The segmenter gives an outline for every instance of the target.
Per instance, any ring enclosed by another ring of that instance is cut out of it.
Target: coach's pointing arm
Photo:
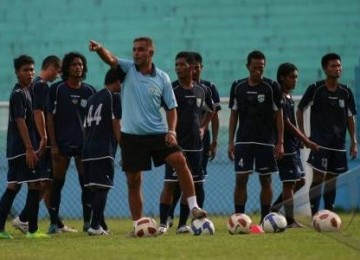
[[[92,51],[96,52],[103,61],[109,65],[112,69],[116,69],[118,65],[118,61],[116,57],[108,50],[99,43],[93,40],[90,40],[89,43],[89,50]]]

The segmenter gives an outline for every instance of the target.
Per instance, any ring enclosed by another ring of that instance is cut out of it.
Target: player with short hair
[[[281,87],[283,103],[282,101],[284,124],[284,154],[283,158],[277,160],[279,171],[280,180],[282,181],[283,185],[282,193],[274,206],[280,209],[283,204],[285,211],[285,215],[287,222],[289,228],[302,227],[302,225],[296,222],[294,216],[294,204],[293,199],[294,193],[302,187],[305,183],[305,172],[301,162],[300,153],[300,141],[307,147],[314,151],[318,150],[317,144],[311,141],[297,128],[294,107],[295,104],[292,98],[291,91],[295,89],[298,76],[298,69],[293,63],[283,63],[278,67],[277,76],[277,80]]]
[[[261,189],[260,199],[261,203],[261,221],[270,211],[272,195],[271,173],[277,171],[276,159],[282,158],[283,152],[283,120],[281,102],[281,93],[280,86],[273,80],[263,77],[263,73],[265,66],[265,55],[259,51],[251,51],[247,58],[247,68],[249,72],[249,77],[234,81],[231,87],[229,106],[231,110],[229,122],[229,138],[228,155],[230,159],[234,161],[236,176],[236,182],[234,194],[235,213],[244,213],[247,199],[247,184],[249,176],[253,171],[253,166],[255,161],[255,169],[259,174]],[[235,140],[235,132],[238,124],[238,129]]]
[[[208,125],[205,129],[203,139],[203,152],[202,165],[205,178],[206,180],[207,173],[207,169],[208,161],[214,159],[216,155],[218,141],[219,125],[219,118],[218,111],[221,110],[220,97],[217,89],[214,83],[201,78],[201,74],[203,69],[203,58],[199,52],[192,52],[195,59],[195,64],[193,74],[193,81],[209,89],[213,103],[214,108],[213,115],[211,119],[211,133],[212,139],[210,136],[210,131]],[[173,202],[170,210],[168,219],[167,223],[170,228],[173,224],[174,212],[181,195],[181,190],[178,184],[174,190],[173,197]],[[198,190],[197,195],[197,202],[201,208],[205,200],[205,191],[201,194]]]
[[[39,192],[40,181],[41,177],[36,169],[39,158],[37,149],[39,145],[36,138],[36,133],[30,88],[35,74],[34,61],[32,57],[26,55],[22,55],[14,59],[14,67],[18,82],[14,87],[11,94],[9,104],[9,115],[7,141],[7,154],[8,164],[7,187],[0,200],[0,239],[12,239],[11,235],[5,231],[5,223],[15,198],[20,188],[22,183],[27,183],[28,189],[25,208],[28,219],[28,230],[26,233],[26,238],[44,238],[49,236],[38,230]]]
[[[104,213],[109,189],[113,187],[114,169],[114,162],[117,146],[120,142],[120,130],[121,106],[119,93],[123,75],[117,70],[110,69],[106,74],[104,83],[105,87],[89,98],[86,109],[86,114],[84,122],[84,129],[85,135],[82,152],[82,160],[84,168],[85,186],[91,188],[92,192],[92,215],[90,228],[87,231],[89,235],[109,235],[107,228],[101,225],[104,221]]]
[[[126,173],[127,178],[129,206],[134,226],[137,220],[142,217],[143,202],[141,189],[142,179],[142,171],[151,169],[151,161],[153,160],[155,166],[160,166],[166,162],[176,169],[182,190],[194,218],[202,218],[206,216],[206,212],[201,209],[197,205],[193,181],[185,157],[177,143],[175,128],[177,123],[176,101],[169,77],[166,73],[156,67],[152,62],[155,51],[152,39],[148,37],[134,38],[132,51],[133,61],[116,58],[111,52],[95,41],[90,41],[89,46],[90,51],[95,51],[104,62],[115,68],[119,65],[126,74],[122,87],[121,96],[122,105],[121,140],[121,146],[122,168]],[[165,123],[161,114],[161,107],[165,108],[167,124]],[[134,236],[134,232],[130,232],[128,236]]]
[[[298,126],[305,135],[303,113],[311,105],[310,130],[310,140],[317,143],[320,148],[318,152],[311,151],[307,162],[313,170],[313,177],[309,193],[311,212],[313,216],[319,209],[320,200],[322,194],[324,201],[324,208],[328,210],[334,211],[334,206],[336,195],[336,182],[339,175],[348,171],[347,157],[345,144],[346,130],[348,129],[350,136],[350,154],[351,158],[356,158],[358,150],[357,145],[355,120],[356,110],[355,102],[353,94],[350,88],[339,82],[342,70],[341,57],[335,53],[328,53],[322,57],[321,64],[326,76],[325,80],[319,81],[309,86],[299,103],[297,113]],[[324,191],[321,190],[324,185]]]
[[[57,225],[61,198],[61,191],[65,181],[65,177],[71,158],[74,157],[79,177],[79,181],[82,192],[81,197],[83,209],[83,221],[84,219],[83,231],[87,231],[90,225],[91,211],[91,192],[89,188],[84,187],[83,174],[83,166],[81,160],[81,151],[84,137],[83,126],[83,122],[85,115],[85,110],[89,97],[93,95],[96,91],[93,87],[83,81],[85,80],[87,71],[87,64],[86,59],[82,54],[75,52],[71,52],[64,55],[62,62],[62,77],[63,81],[51,85],[49,92],[47,106],[47,121],[49,140],[50,138],[53,172],[53,184],[50,203],[50,222],[49,233],[58,233],[59,229]]]
[[[195,60],[193,53],[182,51],[177,54],[175,60],[175,70],[178,76],[178,80],[173,82],[172,85],[178,106],[176,109],[178,117],[178,122],[175,130],[177,136],[178,144],[182,149],[185,155],[192,174],[198,206],[202,207],[204,190],[203,185],[205,178],[202,165],[203,155],[203,137],[205,129],[212,118],[213,104],[210,91],[207,87],[194,82],[192,76],[195,68]],[[159,234],[163,234],[167,232],[167,220],[169,215],[169,211],[173,202],[173,194],[175,189],[179,186],[177,173],[174,168],[166,164],[164,180],[164,185],[160,199],[160,221]],[[180,216],[177,234],[183,233],[187,233],[191,230],[186,224],[189,213],[189,208],[184,198],[180,204]]]

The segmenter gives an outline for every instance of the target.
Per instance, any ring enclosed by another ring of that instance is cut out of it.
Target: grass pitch
[[[38,239],[30,240],[18,231],[12,228],[10,222],[7,223],[7,230],[14,236],[14,240],[0,240],[0,259],[127,259],[239,259],[359,259],[360,251],[347,246],[347,241],[360,242],[360,218],[357,214],[347,229],[339,234],[331,236],[316,232],[310,228],[289,229],[282,233],[270,234],[230,235],[226,228],[227,217],[221,216],[209,216],[217,228],[214,236],[202,236],[196,237],[189,234],[176,236],[174,227],[165,235],[153,238],[127,238],[126,234],[131,230],[132,222],[128,219],[111,219],[107,221],[111,232],[111,236],[91,237],[82,232],[71,234],[57,234],[48,239]],[[77,228],[81,231],[82,222],[78,220],[66,220],[66,224]],[[48,225],[48,220],[40,221],[40,229],[46,232]],[[344,214],[340,216],[344,223],[352,217]],[[251,216],[254,222],[258,222],[258,216]]]

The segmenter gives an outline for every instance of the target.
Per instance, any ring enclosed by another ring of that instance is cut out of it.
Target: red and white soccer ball
[[[229,219],[227,223],[227,228],[230,234],[246,234],[250,233],[250,227],[252,222],[251,218],[247,215],[242,213],[234,213]]]
[[[286,218],[282,215],[279,213],[274,212],[267,214],[264,218],[262,223],[262,227],[266,234],[267,233],[277,233],[285,231],[287,224]]]
[[[143,217],[138,220],[137,221],[135,225],[135,230],[134,230],[136,237],[152,237],[157,235],[157,226],[156,222],[153,218],[149,217]]]
[[[341,223],[341,219],[336,213],[329,210],[320,210],[313,216],[312,221],[312,225],[316,231],[321,232],[336,232],[340,231],[342,222]]]
[[[210,220],[206,218],[201,218],[203,219],[194,219],[191,224],[190,231],[194,236],[205,235],[214,235],[215,233],[215,227],[211,220]]]

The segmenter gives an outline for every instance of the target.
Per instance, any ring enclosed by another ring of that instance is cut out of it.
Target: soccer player
[[[178,123],[175,130],[177,135],[178,144],[182,149],[185,154],[192,176],[195,187],[196,196],[198,205],[202,208],[204,190],[203,183],[205,178],[202,166],[203,152],[203,136],[206,128],[212,117],[213,105],[210,92],[208,88],[199,84],[194,82],[192,77],[195,67],[195,59],[193,53],[189,52],[180,52],[176,55],[175,62],[175,70],[178,76],[178,80],[172,83],[174,92],[178,105],[176,109],[178,117]],[[160,199],[160,221],[159,234],[163,234],[167,232],[167,224],[168,214],[172,204],[174,191],[178,185],[178,178],[177,173],[168,163],[166,166],[164,184]],[[189,208],[185,199],[180,202],[180,218],[177,233],[189,233],[190,229],[186,224],[189,213]]]
[[[89,46],[90,51],[95,51],[101,58],[105,62],[113,68],[119,65],[126,74],[121,91],[122,111],[121,134],[121,146],[122,168],[126,173],[127,179],[129,207],[134,225],[142,216],[143,201],[141,188],[142,180],[142,171],[151,169],[151,161],[153,160],[155,166],[160,166],[166,162],[174,168],[177,173],[182,190],[194,218],[203,218],[207,213],[198,207],[196,200],[195,192],[190,170],[187,165],[185,157],[177,143],[175,128],[177,123],[176,101],[169,77],[166,73],[156,67],[152,62],[155,51],[152,39],[147,37],[134,38],[132,51],[133,55],[133,61],[116,58],[111,52],[95,41],[90,41]],[[167,125],[164,121],[161,114],[161,107],[165,108]],[[128,236],[133,236],[134,232],[130,232]]]
[[[325,209],[333,211],[336,195],[336,178],[340,174],[348,171],[345,143],[346,130],[348,129],[350,136],[350,154],[351,158],[356,158],[358,152],[355,125],[356,108],[353,94],[350,88],[339,82],[342,70],[341,57],[335,53],[328,53],[322,57],[321,64],[326,75],[326,79],[317,82],[309,86],[299,103],[297,113],[297,119],[300,130],[304,133],[304,124],[303,113],[308,106],[311,106],[310,131],[310,139],[318,144],[320,148],[318,152],[311,151],[307,161],[313,170],[313,178],[309,192],[309,196],[312,216],[318,211],[321,197],[323,195]],[[322,190],[323,185],[324,183],[324,190]]]
[[[294,218],[294,206],[293,199],[294,193],[302,187],[305,183],[305,173],[301,162],[300,153],[300,141],[307,147],[315,151],[319,150],[317,144],[311,141],[297,128],[294,107],[294,102],[291,93],[293,89],[295,89],[298,76],[298,69],[293,63],[283,63],[278,67],[277,76],[277,80],[281,87],[283,101],[282,105],[283,109],[284,127],[284,156],[277,161],[279,170],[279,175],[283,185],[283,191],[278,200],[274,206],[278,208],[284,205],[286,221],[287,219],[288,228],[302,227],[302,225],[296,222]]]
[[[197,52],[193,52],[195,60],[195,64],[193,74],[193,81],[208,88],[210,90],[214,108],[213,115],[211,119],[211,126],[212,140],[210,143],[210,132],[208,127],[205,128],[203,139],[203,152],[202,165],[205,178],[206,180],[207,172],[207,165],[209,160],[213,160],[215,157],[218,143],[219,121],[218,111],[221,110],[221,107],[219,94],[215,84],[209,81],[201,79],[201,74],[203,67],[203,60],[201,54]],[[168,222],[168,226],[172,227],[174,215],[174,211],[178,201],[181,195],[181,191],[178,184],[174,191],[173,196],[173,201],[172,206],[169,213]],[[197,198],[199,206],[202,207],[205,199],[205,193],[201,194],[197,193]]]
[[[61,70],[61,62],[60,58],[54,55],[50,55],[43,60],[40,74],[35,78],[31,87],[31,91],[33,102],[35,124],[37,130],[36,134],[40,145],[41,151],[37,170],[40,171],[41,180],[40,183],[40,199],[44,199],[45,205],[49,211],[50,205],[50,198],[52,174],[51,158],[50,147],[47,142],[48,141],[45,118],[45,106],[49,88],[49,84],[59,77]],[[28,229],[28,225],[26,213],[26,208],[24,208],[19,216],[14,219],[12,223],[13,226],[23,232],[26,233]],[[59,218],[58,227],[60,232],[74,232],[75,230],[63,224]]]
[[[107,227],[104,228],[101,224],[104,217],[104,213],[109,189],[113,187],[114,169],[114,160],[117,146],[120,142],[120,130],[121,108],[119,92],[123,75],[117,70],[110,69],[106,74],[105,79],[105,88],[93,95],[89,100],[87,104],[84,125],[85,135],[82,152],[82,159],[84,168],[85,180],[85,187],[91,188],[92,192],[92,212],[91,225],[87,232],[90,235],[108,235]]]
[[[85,110],[89,97],[97,91],[93,87],[83,82],[86,78],[87,68],[86,58],[81,54],[76,52],[72,52],[65,54],[62,63],[62,81],[54,84],[50,87],[47,105],[47,119],[48,133],[50,141],[53,171],[53,184],[50,203],[50,222],[49,233],[59,233],[58,223],[58,219],[61,196],[61,191],[65,181],[65,177],[71,158],[75,157],[75,162],[79,177],[79,181],[82,192],[81,197],[83,209],[83,217],[84,221],[83,230],[85,233],[90,226],[91,210],[91,192],[89,188],[84,187],[83,174],[83,166],[81,160],[81,151],[84,137],[83,128],[83,122],[85,115]]]
[[[282,97],[279,84],[272,80],[262,76],[265,66],[265,55],[261,52],[256,50],[249,53],[247,60],[247,68],[249,72],[249,77],[234,81],[231,87],[229,106],[231,110],[229,122],[229,138],[228,155],[230,159],[234,161],[236,176],[236,182],[234,194],[235,213],[244,213],[247,199],[247,184],[250,173],[252,173],[255,161],[255,169],[259,174],[261,189],[260,199],[261,203],[261,221],[270,211],[272,196],[271,173],[277,171],[276,159],[283,157],[283,120],[281,103]],[[235,141],[235,131],[238,124],[237,136]]]
[[[36,169],[39,157],[38,143],[36,139],[36,133],[30,88],[35,74],[34,61],[30,56],[22,55],[14,60],[14,67],[18,82],[14,87],[10,97],[9,106],[9,115],[7,139],[7,154],[8,164],[7,187],[0,200],[0,239],[12,239],[11,235],[5,231],[5,222],[15,198],[20,188],[22,183],[28,183],[28,188],[27,197],[25,206],[28,219],[28,230],[26,234],[26,238],[44,238],[49,236],[38,230],[39,192],[40,181],[41,177]]]

